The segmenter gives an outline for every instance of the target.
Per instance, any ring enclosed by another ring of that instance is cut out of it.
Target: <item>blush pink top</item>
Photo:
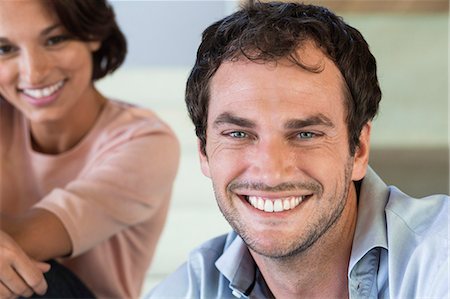
[[[45,209],[53,213],[61,220],[69,234],[73,247],[72,256],[59,260],[80,277],[99,298],[137,298],[166,219],[172,187],[178,165],[179,145],[175,136],[168,126],[150,111],[116,101],[108,101],[95,125],[79,144],[70,150],[58,155],[47,155],[33,151],[31,146],[28,124],[22,114],[0,99],[0,151],[1,157],[0,172],[0,213],[7,215],[18,215],[33,207]]]

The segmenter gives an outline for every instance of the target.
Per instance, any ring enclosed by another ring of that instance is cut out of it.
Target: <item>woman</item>
[[[42,294],[53,289],[53,283],[45,280],[43,274],[50,266],[42,261],[56,259],[74,274],[98,297],[121,298],[137,298],[165,220],[173,182],[178,164],[179,148],[176,138],[170,129],[152,112],[106,98],[95,88],[93,82],[114,71],[125,60],[126,40],[116,24],[112,8],[104,1],[27,0],[23,1],[0,1],[0,152],[1,156],[0,239],[0,298],[29,296],[33,293]]]

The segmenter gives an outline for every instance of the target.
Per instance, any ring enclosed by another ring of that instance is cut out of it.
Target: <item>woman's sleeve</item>
[[[80,254],[125,228],[138,224],[151,218],[169,200],[178,165],[179,155],[179,146],[175,136],[166,132],[160,132],[131,138],[104,151],[86,167],[79,177],[69,183],[63,188],[54,189],[38,203],[35,207],[47,209],[55,214],[63,223],[72,241],[73,249],[71,256],[75,256]]]

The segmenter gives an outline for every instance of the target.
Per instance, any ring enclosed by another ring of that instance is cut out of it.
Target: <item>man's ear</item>
[[[208,159],[206,155],[202,150],[201,142],[200,139],[197,139],[197,147],[199,155],[201,166],[202,173],[207,177],[211,178],[210,172]]]
[[[369,158],[370,144],[370,140],[371,122],[367,122],[363,127],[360,134],[359,141],[359,145],[355,148],[354,162],[352,176],[352,180],[355,181],[361,180],[366,174]]]

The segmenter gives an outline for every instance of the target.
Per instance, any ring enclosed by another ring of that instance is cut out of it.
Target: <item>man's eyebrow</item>
[[[215,127],[217,127],[223,124],[231,124],[247,128],[255,128],[256,124],[252,121],[247,119],[236,116],[228,112],[225,112],[221,114],[214,120],[213,125]]]
[[[329,127],[334,128],[335,126],[331,120],[329,118],[322,114],[318,114],[318,115],[313,116],[303,119],[295,119],[287,121],[284,125],[285,129],[298,129],[310,126],[317,125],[321,125]]]

